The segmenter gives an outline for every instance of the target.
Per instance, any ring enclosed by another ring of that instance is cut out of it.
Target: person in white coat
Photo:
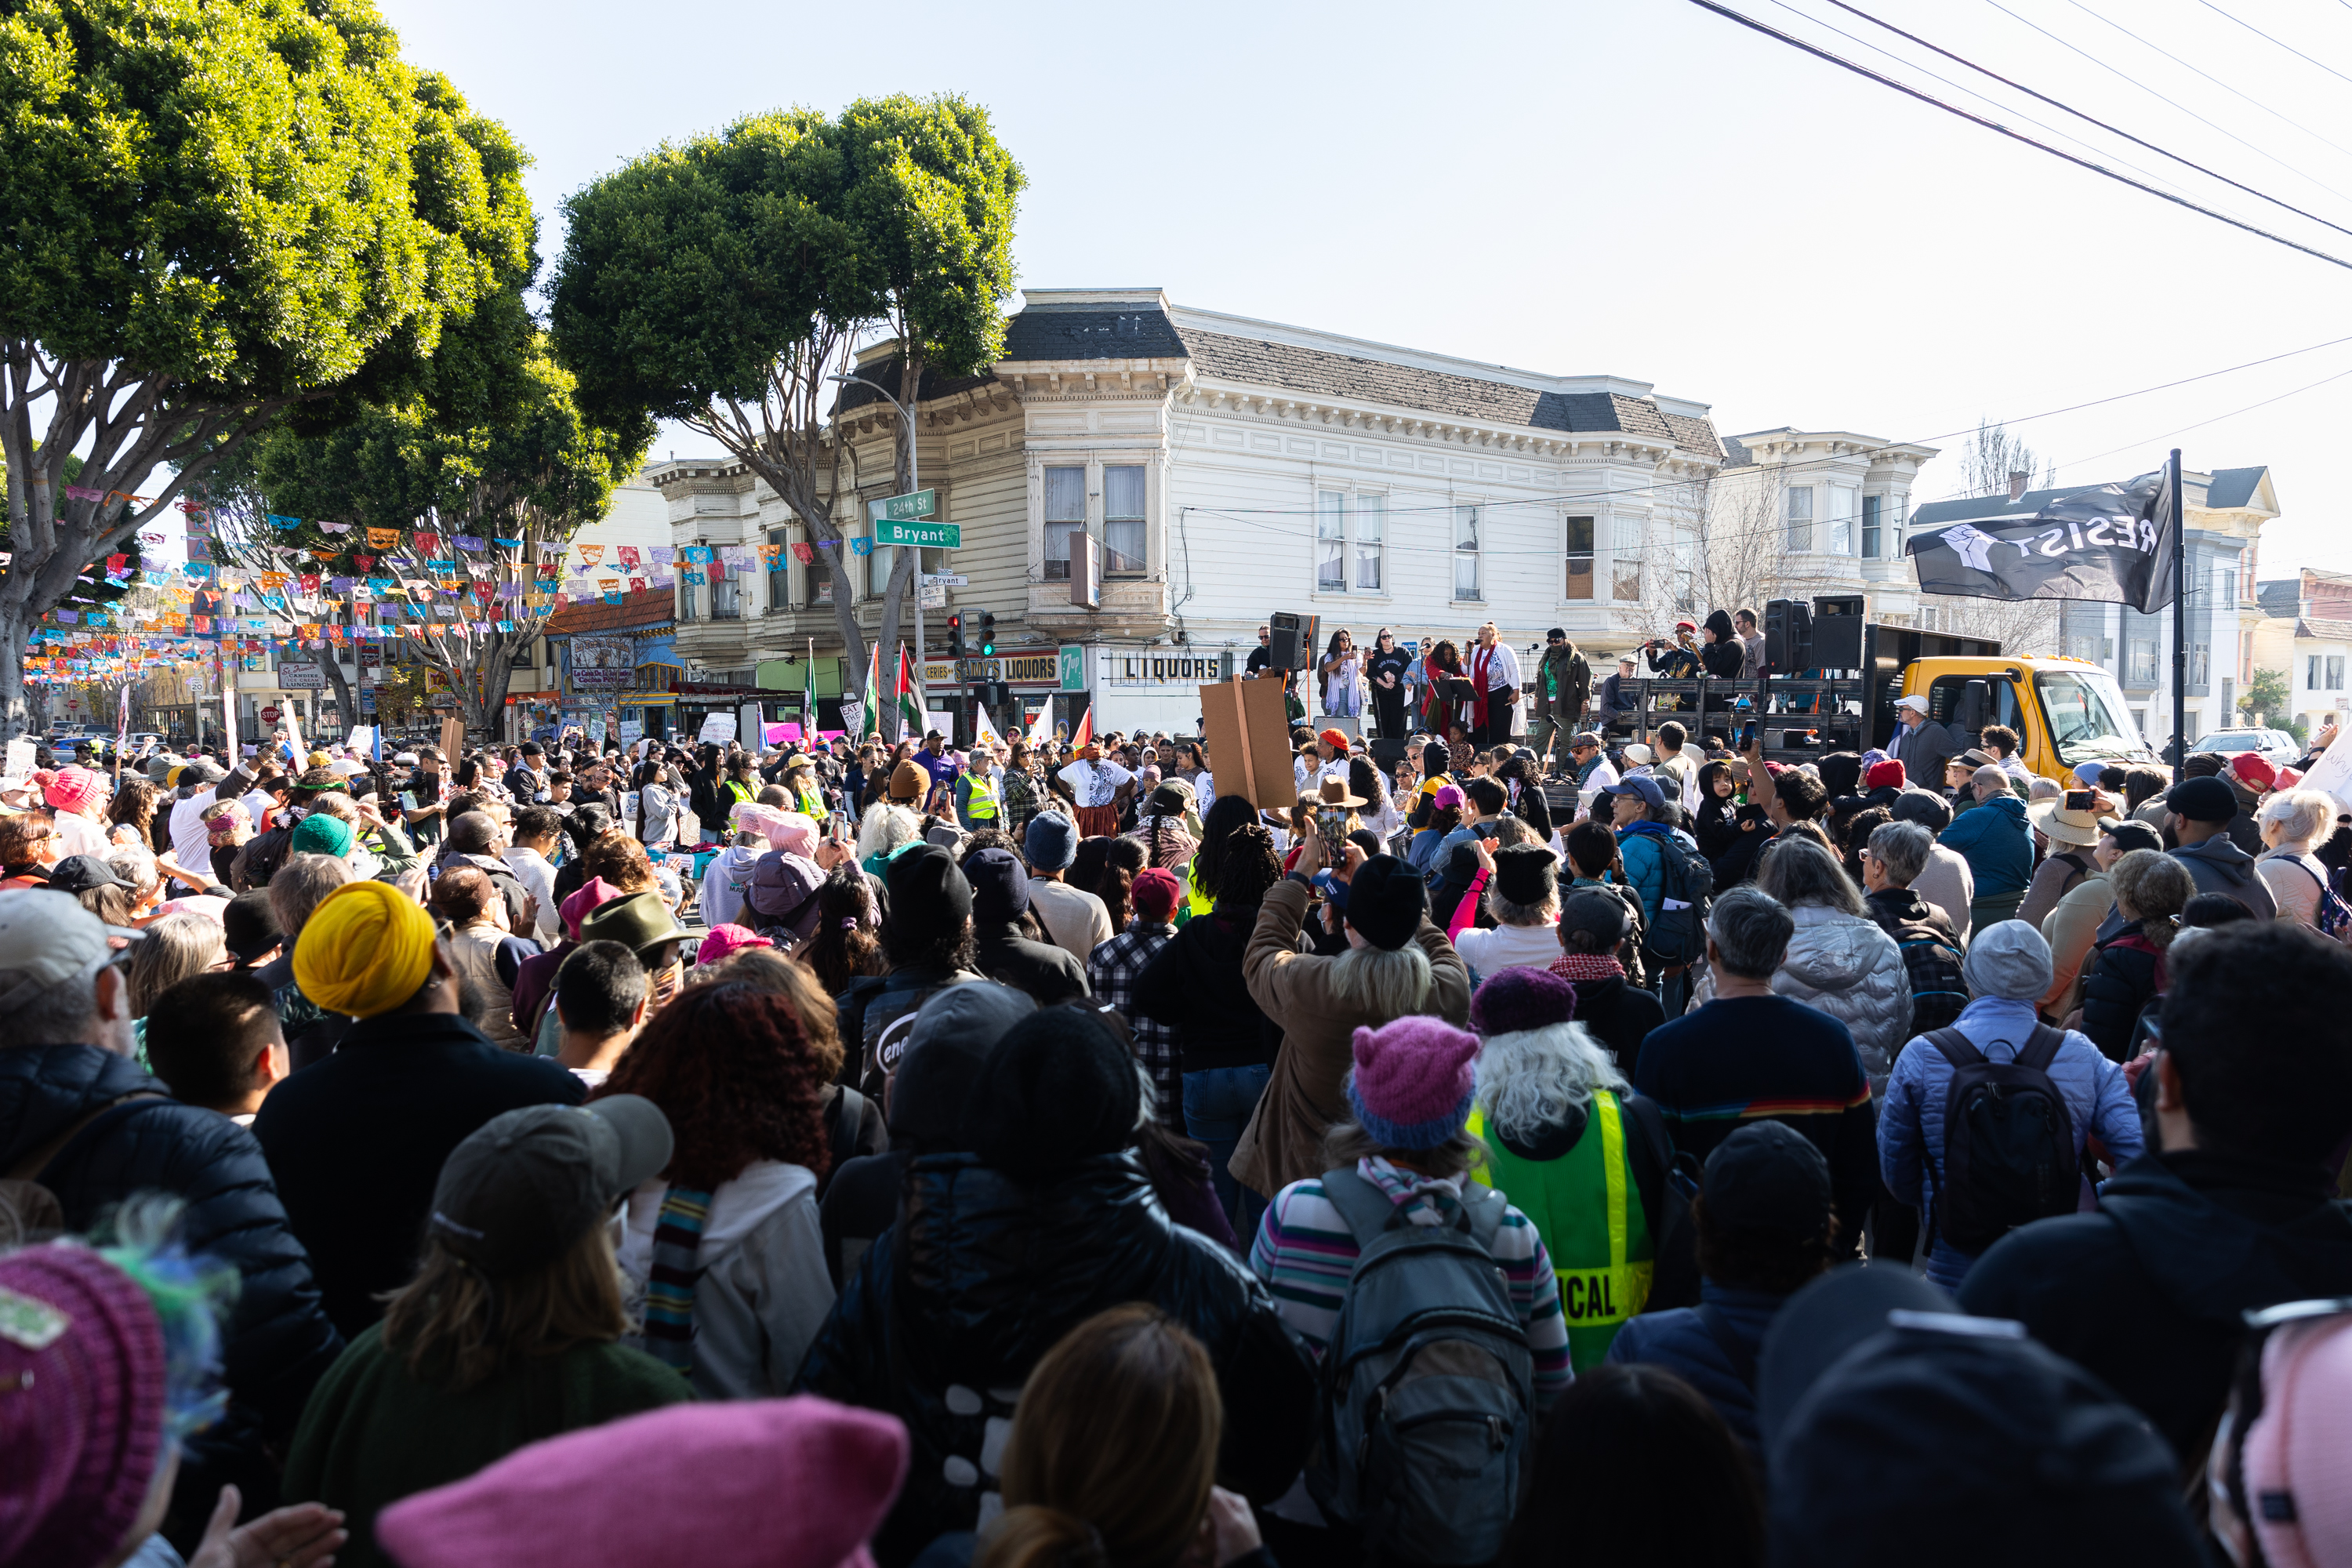
[[[824,1108],[835,1054],[804,1030],[789,999],[770,990],[723,981],[687,988],[660,1011],[623,1057],[598,1094],[639,1094],[665,1110],[677,1141],[669,1166],[632,1193],[619,1254],[632,1314],[642,1314],[642,1331],[627,1342],[686,1373],[704,1399],[766,1398],[783,1395],[834,1303],[816,1203],[818,1178],[830,1167],[833,1150]]]
[[[1785,955],[1770,984],[1775,993],[1828,1014],[1847,1026],[1874,1095],[1884,1089],[1895,1055],[1910,1033],[1912,994],[1900,948],[1868,915],[1860,892],[1833,855],[1808,835],[1790,834],[1776,838],[1765,848],[1757,879],[1759,888],[1789,909],[1796,926]],[[1694,991],[1695,1006],[1713,997],[1713,975],[1703,973]]]

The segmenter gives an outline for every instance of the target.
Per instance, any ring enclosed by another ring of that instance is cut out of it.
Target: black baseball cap
[[[1820,1236],[1833,1205],[1831,1173],[1823,1154],[1806,1136],[1786,1123],[1765,1120],[1737,1129],[1705,1162],[1703,1192],[1708,1220],[1727,1229],[1769,1231],[1798,1239]]]
[[[462,1142],[445,1161],[435,1194],[428,1228],[448,1249],[491,1279],[510,1277],[552,1262],[608,1215],[622,1196],[668,1165],[675,1143],[667,1118],[652,1101],[637,1096],[612,1095],[579,1107],[545,1105],[522,1108],[495,1117]]]
[[[131,887],[129,883],[116,873],[106,860],[96,856],[79,854],[64,858],[50,870],[47,885],[51,890],[67,893],[77,893],[99,887]]]

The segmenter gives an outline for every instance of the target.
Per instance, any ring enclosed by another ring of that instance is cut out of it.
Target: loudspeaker
[[[1279,670],[1307,670],[1314,666],[1319,617],[1276,611],[1268,616],[1270,668]]]
[[[1764,618],[1768,664],[1772,674],[1791,674],[1814,666],[1812,655],[1813,626],[1811,605],[1802,601],[1778,599],[1767,601]]]
[[[1831,669],[1862,669],[1864,657],[1864,600],[1862,595],[1816,595],[1812,601],[1812,666]]]
[[[1406,753],[1406,741],[1402,737],[1392,739],[1374,736],[1368,743],[1371,760],[1384,777],[1392,777],[1397,765],[1404,760]]]

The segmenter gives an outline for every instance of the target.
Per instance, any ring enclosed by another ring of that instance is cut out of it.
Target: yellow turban
[[[350,883],[337,889],[316,908],[298,937],[293,962],[294,975],[304,996],[331,1013],[357,1018],[374,1017],[407,1002],[429,976],[436,932],[432,918],[419,904],[389,884],[371,880]]]

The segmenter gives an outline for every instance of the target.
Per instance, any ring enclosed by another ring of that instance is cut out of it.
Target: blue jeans
[[[1182,1073],[1183,1112],[1188,1133],[1208,1148],[1213,1187],[1247,1252],[1267,1201],[1236,1182],[1227,1169],[1241,1136],[1269,1080],[1270,1063]]]

